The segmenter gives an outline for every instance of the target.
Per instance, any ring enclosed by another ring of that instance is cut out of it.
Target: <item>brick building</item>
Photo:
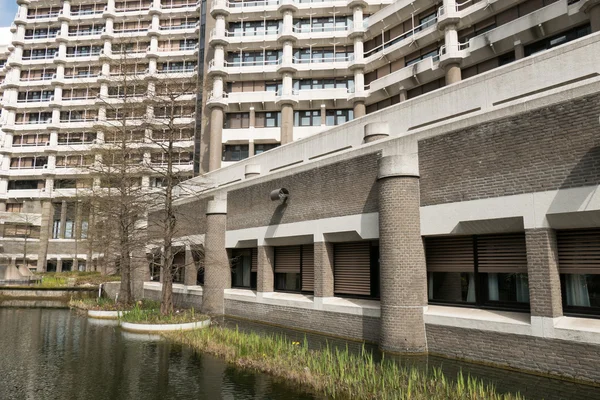
[[[600,259],[600,71],[597,56],[600,51],[600,34],[595,33],[390,107],[191,180],[204,188],[177,200],[181,215],[193,212],[194,216],[180,226],[179,239],[193,236],[204,251],[204,277],[199,283],[195,263],[189,263],[175,290],[178,302],[201,306],[208,311],[325,334],[374,342],[387,351],[407,353],[432,353],[600,383]],[[156,297],[161,283],[148,281],[143,289],[146,297]]]

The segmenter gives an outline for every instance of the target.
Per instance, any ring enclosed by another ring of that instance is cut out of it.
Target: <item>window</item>
[[[232,252],[231,268],[232,274],[232,287],[239,287],[255,289],[257,284],[257,248],[251,249],[233,249]]]
[[[257,155],[272,149],[281,146],[278,144],[255,144],[255,154],[253,155]]]
[[[13,136],[13,147],[30,146],[46,146],[49,142],[49,134],[25,134],[23,135],[17,135]]]
[[[227,113],[226,116],[224,129],[236,129],[249,128],[249,113]]]
[[[375,298],[379,297],[379,249],[378,242],[366,242],[338,243],[334,244],[333,248],[334,252],[334,293],[341,296],[362,297],[371,297]]]
[[[344,110],[326,110],[326,125],[331,126],[340,125],[349,121],[353,120],[353,109],[348,109]]]
[[[4,237],[9,237],[32,238],[39,238],[40,230],[40,226],[33,226],[28,224],[10,223],[5,223],[3,227],[4,229]]]
[[[600,248],[600,228],[590,229],[566,230],[557,232],[557,241],[559,265],[561,280],[564,313],[579,314],[591,314],[600,315],[600,257],[598,256]]]
[[[45,168],[47,167],[48,157],[44,156],[39,157],[37,156],[32,156],[28,157],[22,156],[24,157],[15,157],[11,158],[10,163],[10,169],[34,169]]]
[[[524,233],[510,234],[424,238],[425,245],[428,279],[428,298],[430,303],[443,303],[466,304],[481,307],[529,309],[529,289],[527,271],[527,257]]]
[[[8,190],[22,190],[43,189],[45,186],[45,180],[10,180],[8,183]]]
[[[7,203],[6,206],[6,211],[8,212],[19,213],[23,211],[23,203]]]
[[[321,110],[309,110],[307,111],[294,111],[294,126],[321,126]]]
[[[314,285],[314,247],[311,243],[310,245],[290,246],[275,247],[274,254],[275,290],[279,291],[312,292]]]
[[[591,26],[588,24],[567,31],[549,38],[544,39],[535,43],[525,46],[524,53],[525,51],[525,56],[529,56],[538,52],[546,50],[568,42],[582,37],[587,35],[591,33]]]
[[[255,114],[255,127],[259,128],[268,127],[279,127],[281,124],[281,112],[259,112]]]
[[[245,159],[249,157],[249,145],[224,145],[223,150],[222,161],[239,161]]]
[[[96,132],[66,132],[58,134],[58,145],[65,145],[88,144],[93,143],[96,139]]]

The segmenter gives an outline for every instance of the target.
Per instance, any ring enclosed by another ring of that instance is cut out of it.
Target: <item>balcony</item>
[[[94,29],[77,31],[73,32],[68,32],[68,37],[74,39],[82,38],[83,39],[100,39],[100,36],[104,33],[106,29],[104,27],[100,29]]]
[[[199,23],[195,22],[186,23],[186,24],[167,26],[159,26],[159,32],[163,34],[176,33],[181,33],[181,34],[194,32],[199,27]]]
[[[424,82],[429,82],[444,76],[444,70],[439,67],[439,56],[428,57],[414,64],[405,67],[373,81],[365,88],[369,103],[373,103],[382,100],[399,93],[401,88],[405,90],[409,90]]]
[[[82,19],[100,17],[107,9],[106,5],[103,9],[88,9],[73,11],[71,11],[70,16],[70,17],[74,17],[78,19]]]
[[[259,42],[262,44],[262,42],[276,42],[281,31],[282,30],[273,28],[271,29],[261,29],[237,31],[225,31],[224,35],[218,33],[216,29],[213,29],[210,33],[209,40],[212,45],[221,44],[225,45],[230,43],[237,44]]]

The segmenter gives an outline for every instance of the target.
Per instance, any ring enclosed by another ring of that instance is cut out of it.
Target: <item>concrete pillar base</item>
[[[224,290],[231,287],[231,270],[225,242],[227,204],[226,200],[212,200],[208,202],[207,211],[207,225],[205,239],[205,278],[203,292],[202,312],[207,314],[220,315],[224,314]]]
[[[380,346],[382,350],[397,353],[415,354],[427,352],[427,343],[425,331],[424,308],[427,304],[427,287],[426,266],[423,243],[420,230],[420,204],[418,166],[418,161],[415,155],[383,157],[379,163],[379,214],[381,305],[381,327]]]
[[[366,115],[366,107],[364,102],[360,101],[356,101],[353,107],[354,119],[362,117]]]
[[[448,64],[445,68],[446,76],[445,74],[445,79],[446,85],[450,85],[459,82],[462,78],[460,66],[459,64]]]
[[[293,108],[291,104],[283,104],[281,110],[281,130],[280,128],[281,136],[281,145],[289,143],[293,141],[293,135],[294,113]]]

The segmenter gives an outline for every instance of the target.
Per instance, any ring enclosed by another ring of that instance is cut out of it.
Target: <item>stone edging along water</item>
[[[113,319],[115,320],[119,318],[129,311],[109,311],[93,310],[89,310],[88,309],[87,314],[89,318],[100,319]]]
[[[125,331],[131,332],[146,333],[153,333],[173,331],[181,331],[205,328],[209,326],[212,320],[208,319],[206,320],[189,323],[175,324],[139,324],[135,323],[121,322],[121,329]]]

